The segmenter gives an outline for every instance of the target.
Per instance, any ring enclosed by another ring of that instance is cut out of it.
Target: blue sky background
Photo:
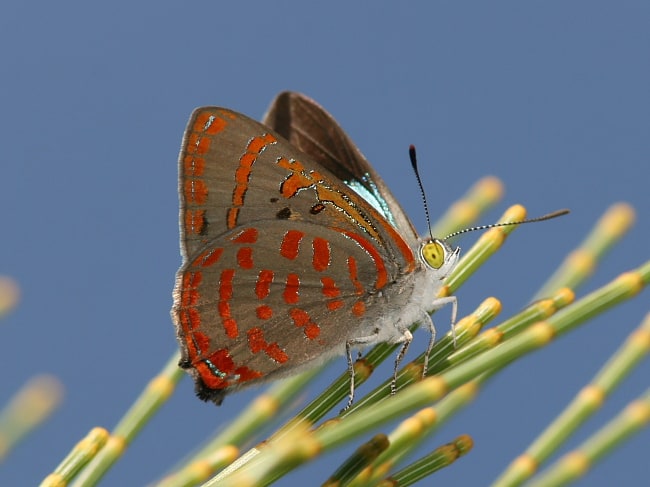
[[[0,396],[2,404],[32,376],[43,371],[57,375],[66,386],[65,402],[52,419],[12,453],[0,470],[0,485],[36,485],[95,424],[111,428],[177,346],[169,316],[174,275],[180,262],[178,246],[177,156],[184,127],[193,107],[221,104],[259,119],[276,93],[290,88],[313,96],[337,118],[389,185],[421,231],[425,219],[416,185],[408,170],[407,146],[416,143],[433,216],[440,213],[480,178],[491,173],[504,181],[507,191],[504,201],[481,220],[493,222],[509,204],[521,202],[533,216],[567,206],[573,213],[560,220],[517,229],[502,250],[458,292],[461,317],[490,294],[502,299],[504,318],[519,310],[569,251],[578,244],[609,204],[628,200],[638,211],[637,225],[603,263],[580,296],[648,260],[650,237],[650,120],[650,4],[645,1],[317,2],[4,2],[0,7],[0,55],[3,76],[0,93],[1,207],[0,273],[14,277],[23,289],[21,305],[0,324],[0,365],[4,371]],[[649,310],[647,292],[514,365],[490,383],[477,402],[448,424],[427,445],[429,449],[467,432],[474,437],[475,450],[436,477],[441,485],[484,485],[493,480],[594,374]],[[188,378],[105,479],[103,485],[142,485],[155,479],[248,403],[256,391],[229,396],[220,409],[195,399]],[[647,457],[650,435],[646,430],[606,460],[577,486],[646,485],[649,471]],[[575,445],[647,388],[650,369],[644,362],[570,444]],[[334,454],[293,474],[278,485],[316,485],[321,483],[345,455]],[[343,357],[310,390],[311,395],[346,368]],[[413,353],[423,350],[428,336],[419,332]],[[390,376],[390,363],[377,370],[377,380]],[[469,235],[459,242],[466,250],[479,235]],[[448,315],[440,314],[437,321],[441,330]]]

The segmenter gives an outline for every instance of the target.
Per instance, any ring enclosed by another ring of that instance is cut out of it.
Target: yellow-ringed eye
[[[443,265],[445,258],[445,252],[443,246],[439,242],[435,241],[431,241],[423,245],[421,252],[423,258],[428,265],[435,269],[439,269]]]

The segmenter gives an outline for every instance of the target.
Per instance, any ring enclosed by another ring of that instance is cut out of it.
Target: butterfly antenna
[[[431,228],[431,223],[429,211],[426,196],[419,172],[416,155],[416,151],[415,147],[412,143],[409,147],[409,155],[412,167],[416,177],[418,185],[420,190],[426,217],[427,224],[429,231],[430,236],[432,240],[434,239]]]
[[[486,225],[477,226],[465,229],[450,234],[444,239],[446,240],[455,236],[469,232],[480,230],[490,229],[490,228],[506,226],[537,222],[548,220],[570,213],[568,209],[561,209],[539,217],[517,221],[500,223],[497,223]]]

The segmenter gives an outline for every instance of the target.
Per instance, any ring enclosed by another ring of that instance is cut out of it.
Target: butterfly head
[[[434,238],[425,240],[422,244],[420,251],[420,255],[426,266],[434,271],[440,280],[445,279],[457,264],[460,254],[460,247],[452,248],[445,240]]]

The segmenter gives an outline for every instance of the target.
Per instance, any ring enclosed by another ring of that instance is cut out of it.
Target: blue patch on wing
[[[388,204],[373,181],[368,174],[365,174],[361,181],[357,180],[345,181],[345,184],[356,192],[368,202],[388,220],[392,225],[396,227],[396,222]]]

